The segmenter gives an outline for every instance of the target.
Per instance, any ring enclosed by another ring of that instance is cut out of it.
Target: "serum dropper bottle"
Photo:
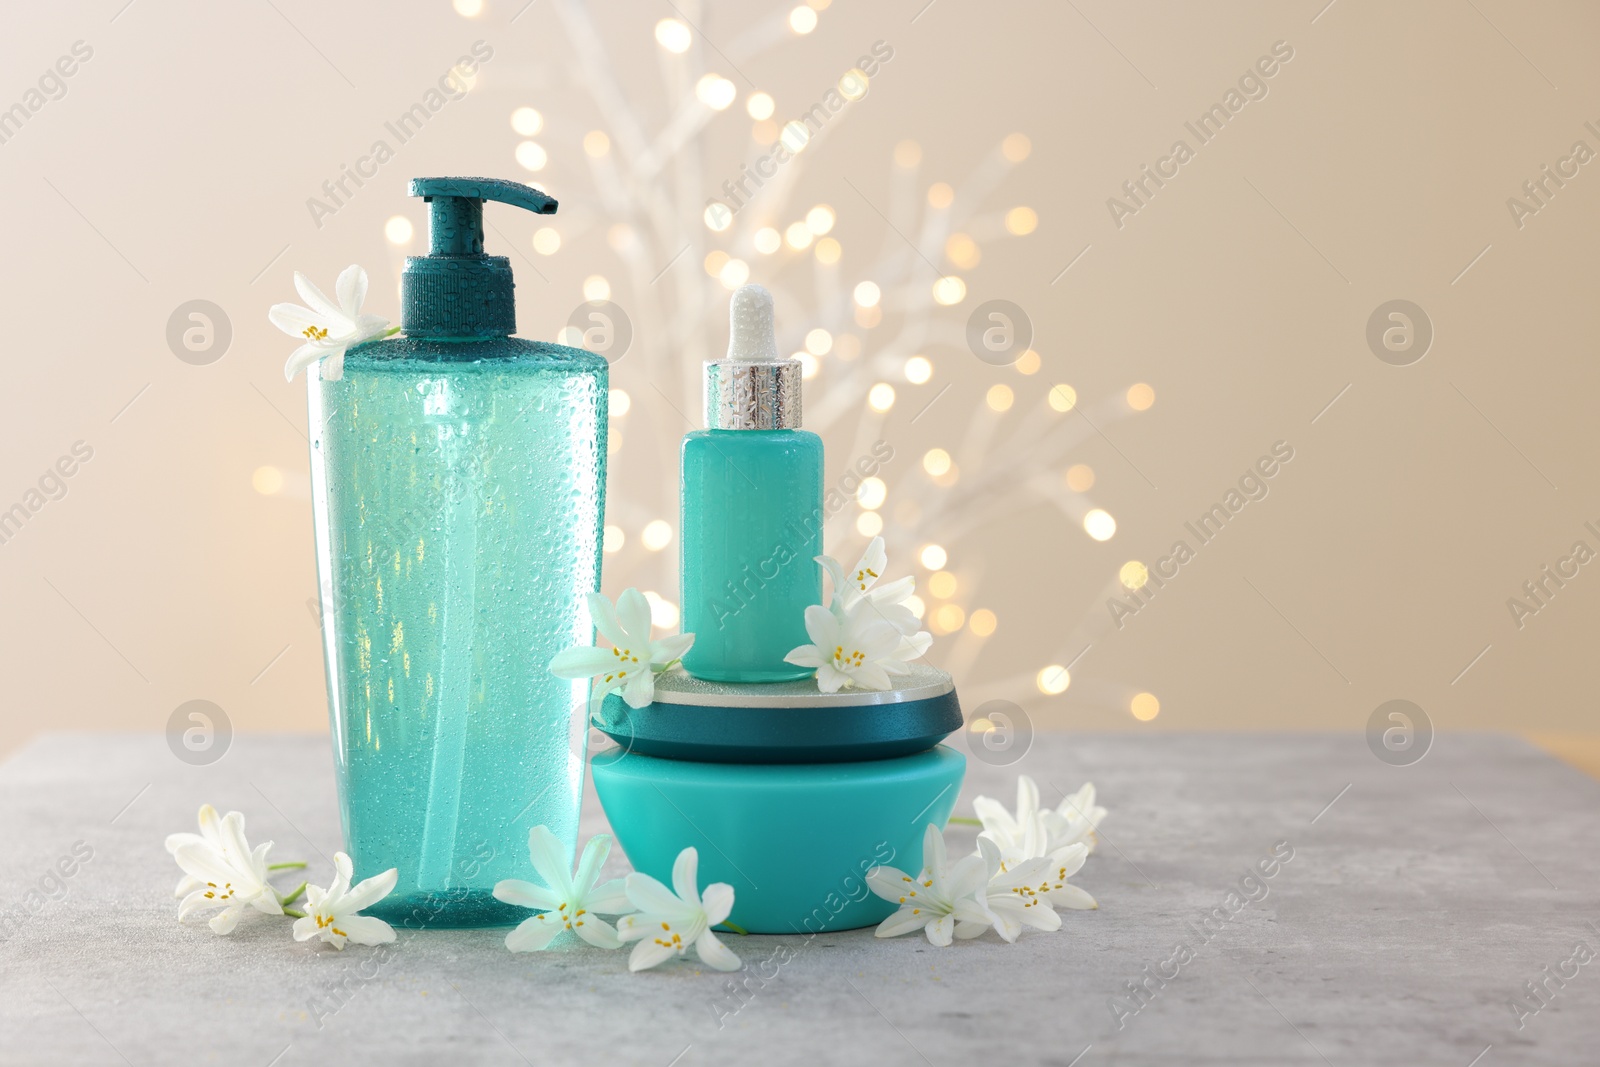
[[[697,636],[682,665],[692,676],[716,682],[759,683],[801,679],[813,670],[784,662],[787,652],[810,641],[804,625],[805,608],[821,603],[821,569],[813,560],[823,552],[823,441],[801,427],[801,366],[799,360],[778,358],[772,295],[760,285],[747,285],[734,292],[730,310],[730,338],[727,357],[705,363],[706,430],[686,434],[681,448],[681,594],[683,631]]]

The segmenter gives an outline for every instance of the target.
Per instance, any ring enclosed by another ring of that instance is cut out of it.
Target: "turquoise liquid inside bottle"
[[[683,632],[696,634],[694,644],[684,658],[684,668],[696,677],[721,682],[770,682],[805,678],[813,669],[784,663],[786,653],[810,642],[804,623],[805,607],[821,602],[821,569],[813,560],[823,552],[823,440],[804,429],[714,429],[689,433],[682,442],[681,572]]]
[[[313,486],[331,726],[346,846],[361,877],[398,867],[398,889],[370,913],[416,927],[506,923],[528,914],[491,897],[496,881],[528,875],[527,830],[540,823],[574,847],[582,788],[587,683],[561,680],[547,670],[558,650],[594,639],[584,597],[599,586],[605,480],[607,372],[602,358],[563,346],[501,337],[458,341],[400,338],[363,345],[347,353],[342,380],[309,383]]]

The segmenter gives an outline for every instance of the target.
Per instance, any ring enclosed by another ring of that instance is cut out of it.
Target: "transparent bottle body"
[[[604,360],[582,351],[508,338],[455,342],[398,339],[361,346],[346,355],[342,380],[309,382],[313,497],[332,741],[345,842],[359,878],[398,868],[397,890],[371,913],[416,927],[500,924],[527,914],[493,899],[492,888],[502,878],[527,876],[527,830],[542,823],[574,849],[582,787],[587,683],[557,679],[547,666],[558,650],[594,639],[585,599],[599,584],[605,477],[607,375]]]
[[[822,573],[814,558],[823,552],[823,446],[820,437],[804,430],[707,430],[688,433],[681,447],[680,564],[683,632],[695,633],[695,643],[684,658],[684,668],[698,678],[727,682],[772,682],[807,677],[813,670],[783,662],[786,653],[810,641],[804,623],[805,607],[821,603]]]

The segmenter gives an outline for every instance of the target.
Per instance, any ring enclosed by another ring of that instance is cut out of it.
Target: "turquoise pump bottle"
[[[813,560],[823,552],[823,445],[819,436],[801,429],[801,368],[798,360],[778,358],[774,336],[772,296],[762,286],[748,285],[735,292],[730,309],[731,332],[727,359],[706,363],[706,430],[688,433],[681,448],[681,591],[683,632],[696,634],[682,665],[693,676],[711,681],[761,683],[806,678],[813,670],[783,662],[788,651],[810,642],[804,623],[805,608],[821,603],[821,570]]]
[[[430,202],[431,254],[408,258],[402,278],[402,335],[349,349],[340,379],[309,381],[313,495],[332,739],[345,842],[359,879],[398,867],[398,888],[370,913],[411,926],[470,926],[513,922],[527,913],[492,898],[496,881],[525,875],[528,829],[543,823],[573,851],[582,789],[586,683],[558,680],[547,668],[557,651],[594,638],[585,598],[599,587],[606,457],[607,365],[601,357],[577,349],[516,338],[510,261],[483,253],[483,205],[486,199],[549,215],[557,202],[522,184],[484,179],[426,178],[412,180],[409,192]]]

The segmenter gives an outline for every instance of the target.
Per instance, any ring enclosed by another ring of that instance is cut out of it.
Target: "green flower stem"
[[[293,861],[268,865],[267,870],[272,871],[287,869],[304,869],[308,864],[304,861]]]
[[[952,825],[982,826],[982,821],[976,818],[953,816],[948,819],[948,823]]]
[[[282,911],[285,915],[296,919],[305,917],[305,913],[292,908],[286,908]]]
[[[730,921],[725,921],[719,925],[726,927],[736,933],[743,936],[748,936],[749,931]]]
[[[279,900],[280,906],[286,906],[293,903],[300,897],[307,887],[307,882],[304,881],[287,895],[280,896]]]

